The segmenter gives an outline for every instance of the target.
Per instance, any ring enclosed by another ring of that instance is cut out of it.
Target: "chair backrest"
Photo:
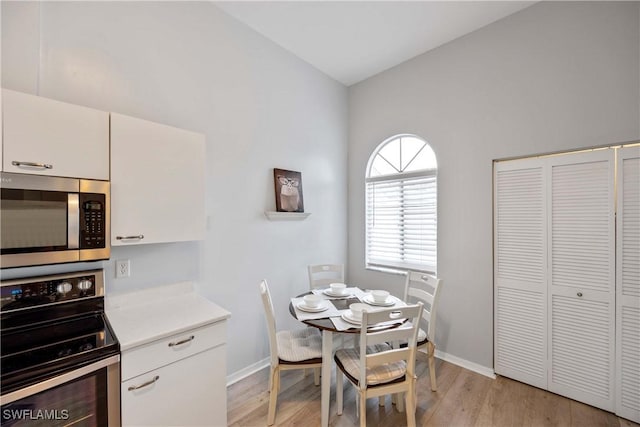
[[[416,344],[419,326],[418,326],[423,307],[422,303],[398,308],[383,309],[363,313],[360,335],[360,368],[359,387],[362,389],[366,388],[366,370],[377,366],[402,361],[406,362],[406,375],[413,377],[415,373]],[[402,342],[409,343],[406,347],[392,349],[366,355],[366,348],[372,345],[389,342],[393,343]],[[392,321],[406,318],[409,322],[394,328],[376,331],[374,327],[371,331],[369,328],[381,322]]]
[[[344,282],[344,264],[320,264],[318,265],[309,265],[308,267],[309,281],[310,289],[322,288],[323,287],[328,287],[330,283],[339,282]]]
[[[422,302],[424,307],[420,326],[425,330],[429,341],[433,343],[435,338],[436,313],[442,281],[436,277],[425,273],[413,271],[408,271],[405,284],[404,300],[408,303]]]
[[[258,286],[261,294],[269,337],[270,353],[271,362],[272,366],[276,366],[279,360],[278,355],[278,351],[276,335],[276,325],[272,301],[271,298],[267,282],[263,279]]]

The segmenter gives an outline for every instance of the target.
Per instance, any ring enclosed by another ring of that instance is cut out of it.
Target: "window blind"
[[[437,189],[436,170],[414,173],[400,174],[383,177],[366,178],[366,261],[367,267],[382,267],[397,268],[435,272],[437,263]]]

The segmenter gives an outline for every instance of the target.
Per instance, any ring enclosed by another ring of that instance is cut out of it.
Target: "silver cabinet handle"
[[[116,239],[119,240],[131,240],[135,239],[140,240],[144,239],[144,235],[140,234],[141,235],[122,236],[116,236]]]
[[[46,169],[51,169],[54,167],[50,164],[40,163],[30,162],[16,161],[12,161],[12,165],[20,167],[20,166],[24,166],[35,167]]]
[[[157,374],[154,378],[140,385],[128,387],[128,391],[132,391],[140,389],[148,386],[153,384],[157,381],[159,380],[159,376]]]
[[[578,292],[577,295],[578,297],[582,297],[583,295],[583,293],[582,292]]]
[[[195,336],[191,335],[190,337],[176,342],[172,342],[167,345],[170,347],[178,346],[184,344],[185,344],[194,340]]]

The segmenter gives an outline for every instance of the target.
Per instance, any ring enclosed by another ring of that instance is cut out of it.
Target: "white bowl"
[[[341,295],[346,293],[346,284],[342,283],[332,283],[328,286],[330,286],[331,293],[338,295]]]
[[[311,308],[316,308],[320,306],[322,299],[320,296],[313,294],[308,294],[303,297],[304,304],[308,307]]]
[[[357,320],[361,320],[363,311],[368,311],[370,307],[365,304],[361,303],[354,303],[349,305],[349,308],[351,312],[351,316],[355,319]]]
[[[386,302],[388,297],[390,293],[388,291],[384,290],[374,290],[370,292],[375,303],[382,303]]]

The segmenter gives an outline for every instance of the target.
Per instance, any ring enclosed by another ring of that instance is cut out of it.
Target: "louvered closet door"
[[[617,361],[616,368],[617,403],[616,412],[621,416],[640,423],[640,147],[621,148],[618,153],[617,186],[617,260],[616,335],[617,339],[616,354]]]
[[[549,347],[548,386],[549,390],[609,411],[614,411],[615,277],[614,150],[609,149],[590,152],[548,158],[550,168],[549,237],[549,293],[548,308],[550,312],[549,329]]]
[[[543,388],[547,388],[546,362],[547,346],[547,334],[546,235],[545,169],[539,158],[496,163],[494,179],[494,319],[495,372]]]

